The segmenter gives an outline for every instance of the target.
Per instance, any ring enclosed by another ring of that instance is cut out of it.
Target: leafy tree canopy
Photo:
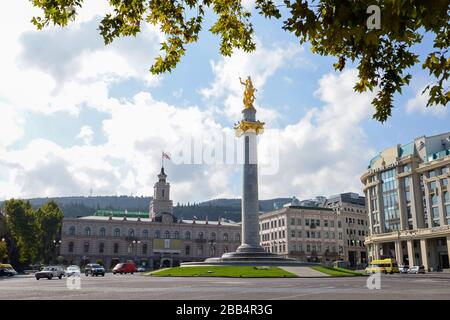
[[[52,201],[44,204],[37,210],[33,210],[29,202],[21,200],[12,199],[4,202],[4,207],[6,215],[6,224],[7,230],[11,237],[10,241],[16,245],[19,251],[19,263],[24,264],[29,262],[42,261],[49,264],[51,258],[55,251],[55,244],[53,241],[58,239],[60,235],[63,214],[56,203]]]
[[[274,0],[256,0],[256,10],[266,18],[283,19],[283,29],[294,34],[301,44],[309,41],[313,52],[323,55],[329,55],[337,58],[334,68],[341,71],[349,61],[357,63],[359,77],[354,89],[358,92],[379,89],[372,103],[375,108],[374,119],[383,122],[391,115],[394,93],[401,93],[402,87],[412,79],[407,69],[420,62],[434,79],[425,89],[429,95],[427,106],[440,104],[446,105],[450,99],[447,82],[450,70],[450,59],[447,54],[450,40],[449,15],[449,0],[284,0],[279,4]],[[197,41],[204,22],[205,14],[209,8],[218,18],[208,30],[221,38],[220,53],[229,57],[235,48],[248,52],[255,50],[254,33],[250,12],[244,8],[241,0],[108,0],[114,12],[105,16],[100,23],[99,30],[107,45],[116,38],[124,36],[134,36],[140,32],[143,21],[158,25],[168,38],[161,46],[162,53],[151,67],[151,73],[158,74],[170,71],[176,66],[185,52],[186,45]],[[76,17],[76,12],[83,4],[83,0],[29,0],[44,11],[42,16],[33,18],[32,21],[40,30],[50,23],[61,26],[65,26]],[[423,61],[411,50],[412,46],[422,42],[424,32],[431,34],[434,42]],[[381,10],[381,19],[380,28],[373,29],[367,28],[367,21],[370,17],[369,6],[377,4]]]
[[[1,238],[0,240],[0,263],[5,262],[6,264],[8,257],[8,249],[6,243],[6,241],[1,241]]]

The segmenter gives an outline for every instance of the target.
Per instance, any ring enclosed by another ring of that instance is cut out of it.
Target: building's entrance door
[[[167,259],[163,259],[161,263],[161,267],[164,268],[170,268],[171,266],[171,260]]]
[[[355,267],[356,265],[356,252],[354,251],[350,251],[348,252],[349,258],[350,267]]]
[[[448,254],[441,254],[440,257],[440,266],[442,266],[442,269],[446,269],[450,268],[449,259],[449,258]]]

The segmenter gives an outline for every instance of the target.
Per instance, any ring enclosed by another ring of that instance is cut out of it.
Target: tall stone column
[[[396,260],[398,264],[403,264],[403,256],[402,243],[399,239],[399,241],[395,241],[395,254]]]
[[[264,252],[264,248],[260,245],[259,228],[259,224],[258,177],[257,150],[257,134],[262,128],[262,124],[255,119],[256,110],[252,107],[243,109],[243,118],[239,125],[236,129],[238,134],[242,134],[244,139],[243,143],[244,153],[243,177],[242,192],[242,231],[241,246],[237,248],[237,252],[244,253],[252,253]]]
[[[221,257],[207,259],[203,262],[194,262],[182,263],[183,266],[188,265],[208,264],[219,265],[261,265],[265,266],[270,265],[303,265],[303,263],[299,262],[294,259],[285,257],[271,252],[266,252],[260,243],[259,224],[258,180],[257,141],[257,135],[263,133],[264,127],[264,123],[256,120],[256,110],[253,105],[255,89],[249,76],[244,83],[241,79],[241,84],[245,84],[243,116],[242,120],[234,126],[236,136],[243,137],[244,162],[243,167],[242,200],[242,208],[241,212],[242,220],[242,227],[241,245],[233,252],[224,253]]]
[[[374,252],[374,259],[376,260],[380,259],[380,244],[376,243],[373,244]]]
[[[413,240],[407,240],[407,250],[408,254],[409,266],[410,268],[414,266],[415,265],[415,261],[414,246]]]
[[[428,253],[427,240],[425,239],[421,239],[420,242],[421,254],[422,264],[424,267],[427,272],[429,268],[430,267]]]

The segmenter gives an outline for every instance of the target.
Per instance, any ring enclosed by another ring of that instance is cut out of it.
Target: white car
[[[146,270],[143,266],[139,266],[137,269],[137,272],[145,272]]]
[[[412,266],[414,267],[410,268],[409,273],[417,274],[421,273],[425,274],[425,270],[424,266]]]
[[[68,266],[65,272],[66,276],[69,277],[71,276],[80,277],[81,273],[81,271],[79,267],[75,265]]]
[[[409,271],[409,266],[405,265],[399,265],[399,272],[402,273],[408,273]]]

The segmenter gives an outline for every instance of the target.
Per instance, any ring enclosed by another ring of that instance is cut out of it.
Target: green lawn
[[[317,271],[336,277],[344,277],[359,276],[363,276],[364,274],[354,271],[343,268],[335,268],[323,266],[312,266],[311,268]]]
[[[179,267],[164,269],[144,274],[144,275],[148,275],[162,277],[166,276],[179,277],[225,277],[260,278],[292,277],[297,277],[296,275],[276,267],[265,267],[243,266],[199,266],[197,267]]]

